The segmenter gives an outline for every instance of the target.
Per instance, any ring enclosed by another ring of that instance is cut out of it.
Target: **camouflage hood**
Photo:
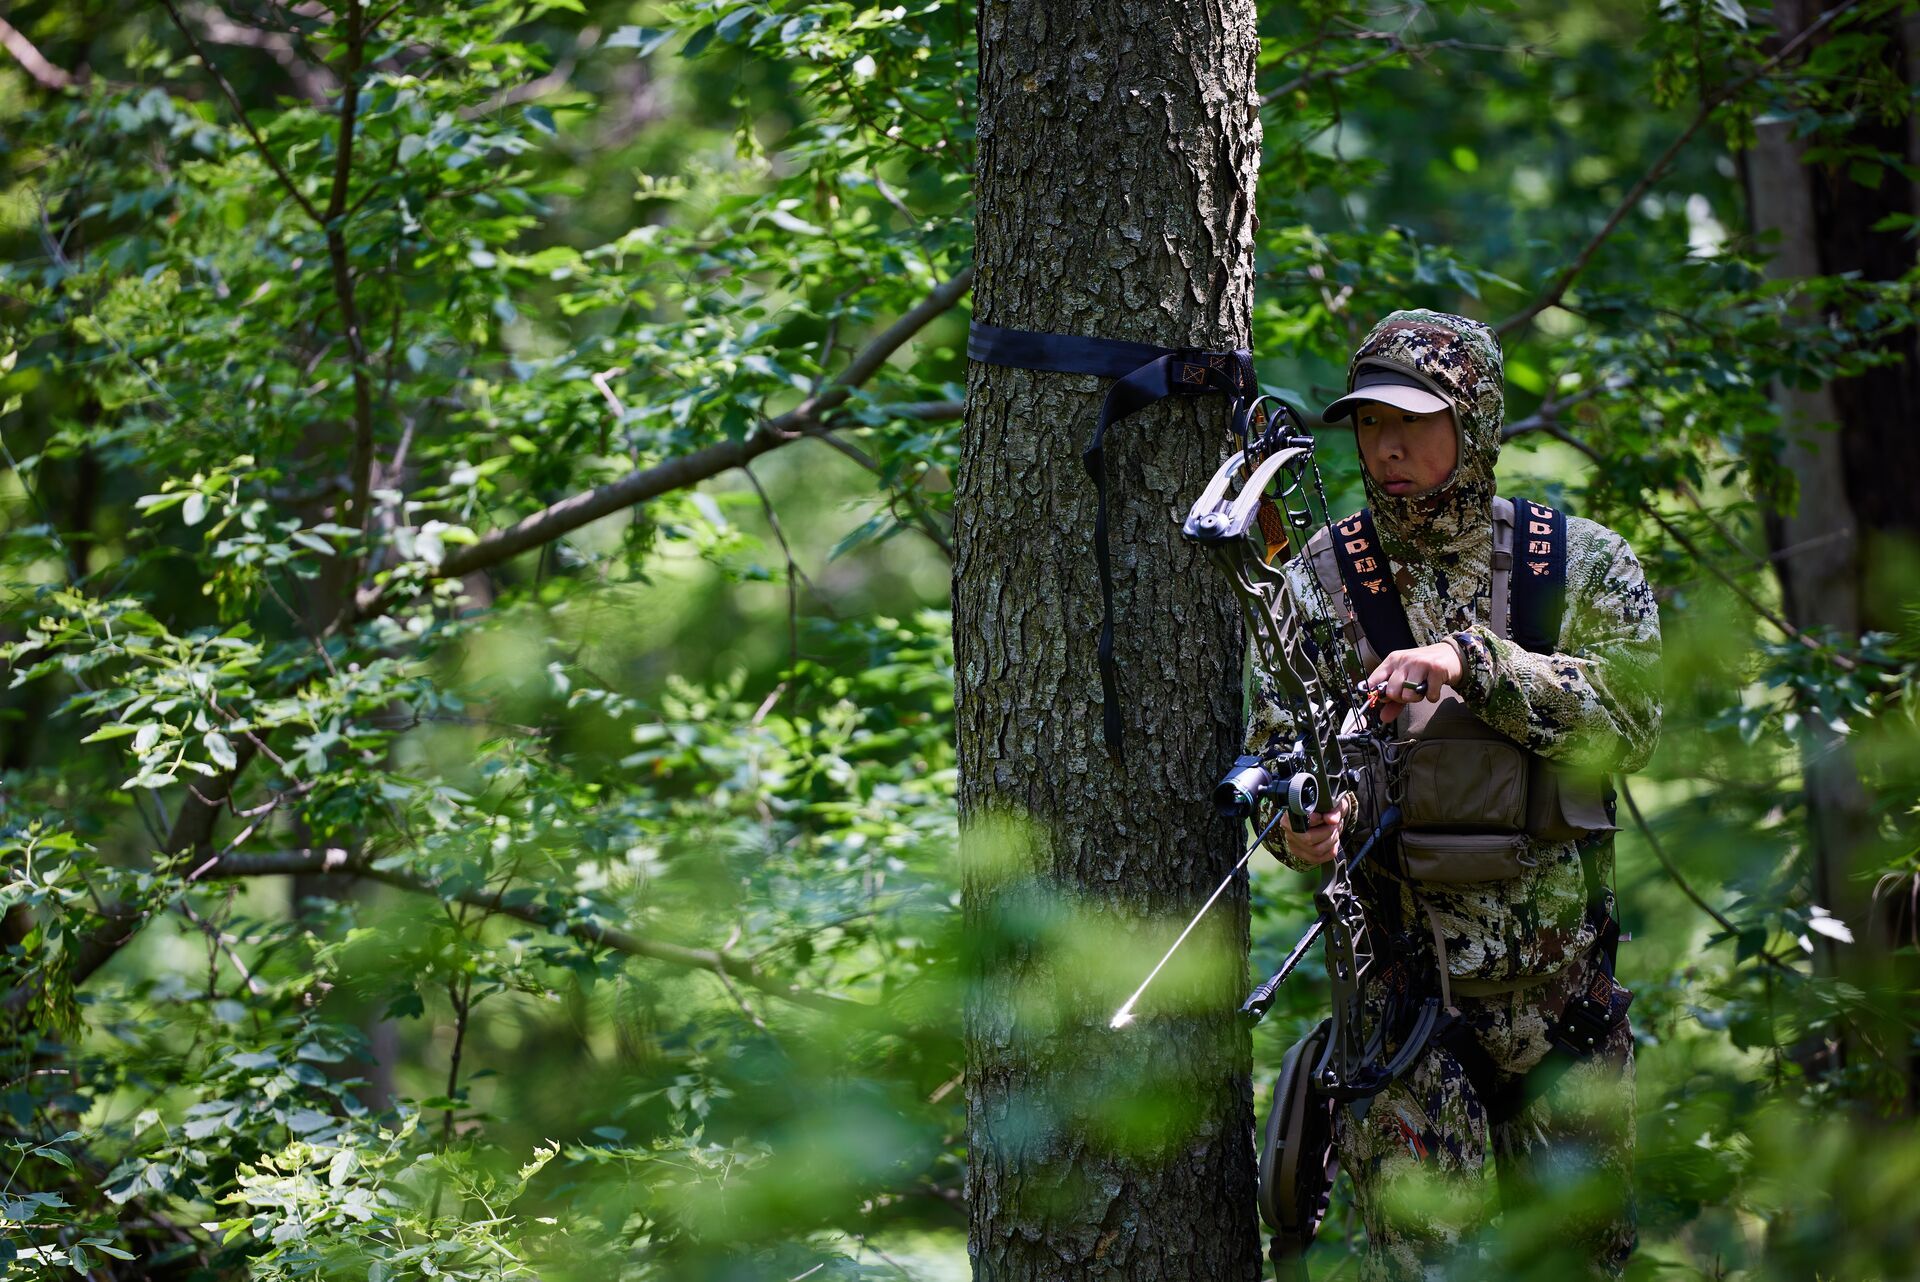
[[[1503,361],[1497,338],[1488,325],[1457,315],[1426,310],[1402,310],[1389,315],[1375,326],[1355,353],[1348,370],[1349,390],[1360,367],[1372,362],[1414,371],[1439,386],[1454,403],[1458,457],[1454,472],[1434,491],[1416,498],[1387,495],[1363,470],[1366,495],[1387,553],[1400,561],[1467,554],[1489,539],[1495,470],[1503,421]]]

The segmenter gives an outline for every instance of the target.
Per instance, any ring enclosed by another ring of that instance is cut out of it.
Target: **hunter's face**
[[[1452,473],[1459,457],[1453,413],[1449,408],[1421,415],[1377,402],[1365,402],[1356,407],[1354,418],[1356,437],[1365,467],[1377,485],[1396,497],[1419,496],[1441,485]]]

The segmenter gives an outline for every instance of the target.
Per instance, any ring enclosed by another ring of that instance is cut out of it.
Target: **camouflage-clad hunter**
[[[1503,365],[1497,339],[1486,325],[1459,316],[1422,310],[1394,312],[1378,324],[1352,357],[1346,394],[1324,412],[1329,423],[1352,417],[1369,506],[1417,647],[1387,654],[1367,677],[1389,699],[1418,699],[1402,682],[1426,682],[1430,700],[1449,686],[1478,718],[1534,753],[1594,770],[1630,773],[1645,764],[1661,723],[1655,675],[1661,647],[1656,603],[1628,542],[1608,528],[1577,516],[1567,517],[1566,604],[1554,653],[1533,653],[1498,635],[1490,623],[1493,478],[1503,420]],[[1631,1032],[1623,1018],[1600,1047],[1515,1119],[1490,1128],[1455,1057],[1437,1046],[1363,1113],[1340,1110],[1336,1141],[1368,1231],[1367,1278],[1436,1277],[1453,1267],[1487,1213],[1481,1187],[1486,1143],[1491,1140],[1504,1203],[1526,1206],[1528,1186],[1588,1181],[1591,1195],[1565,1226],[1599,1276],[1617,1275],[1636,1243],[1629,1181],[1633,1110]],[[1546,1030],[1596,962],[1581,856],[1598,861],[1600,883],[1612,882],[1612,836],[1603,833],[1564,843],[1527,838],[1532,869],[1508,880],[1418,887],[1401,882],[1403,918],[1416,921],[1430,907],[1445,938],[1456,1006],[1502,1074],[1523,1074],[1547,1053]],[[1331,858],[1343,813],[1315,816],[1309,831],[1270,840],[1277,859],[1303,872]],[[1265,690],[1254,711],[1246,750],[1257,752],[1293,735],[1285,712]],[[1327,603],[1304,559],[1296,557],[1284,567],[1299,602]],[[1404,1197],[1424,1181],[1445,1197]],[[1401,703],[1387,703],[1381,715],[1397,718]]]

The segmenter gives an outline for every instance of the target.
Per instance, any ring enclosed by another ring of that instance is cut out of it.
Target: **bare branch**
[[[324,227],[334,291],[349,352],[353,400],[353,436],[350,513],[364,536],[374,528],[371,495],[374,462],[374,433],[372,413],[372,371],[361,325],[357,301],[356,284],[345,233],[357,132],[358,75],[364,59],[366,43],[365,11],[358,0],[349,0],[347,12],[347,44],[340,72],[341,82],[335,160]],[[343,614],[354,607],[350,593],[342,603]]]
[[[878,1031],[905,1034],[906,1027],[878,1008],[859,1001],[801,989],[766,973],[752,961],[724,950],[694,948],[648,938],[598,922],[565,918],[536,903],[506,904],[500,891],[481,888],[453,889],[398,867],[376,867],[371,860],[336,849],[296,849],[255,854],[224,854],[196,874],[199,880],[289,875],[336,875],[360,877],[453,903],[459,903],[504,915],[568,938],[692,970],[714,971],[793,1004],[849,1019]]]
[[[236,22],[214,3],[195,5],[187,14],[199,25],[207,40],[215,44],[260,50],[270,56],[287,74],[303,97],[314,103],[323,103],[328,87],[313,63],[302,57],[293,38],[285,31],[264,29]]]
[[[1504,442],[1531,432],[1539,432],[1555,436],[1559,439],[1566,440],[1563,430],[1559,430],[1561,412],[1596,396],[1601,389],[1598,385],[1579,390],[1559,399],[1550,398],[1543,400],[1535,414],[1505,425],[1502,429],[1500,439]]]
[[[249,993],[255,996],[266,994],[267,988],[252,972],[231,945],[231,937],[224,934],[217,925],[204,918],[183,901],[179,906],[182,915],[208,938],[210,945],[224,954],[235,971],[240,975]]]
[[[941,530],[925,507],[912,496],[910,486],[898,495],[906,500],[913,513],[912,527],[921,532],[940,549],[950,561],[955,554],[950,539]],[[818,439],[876,476],[883,475],[884,470],[878,462],[856,445],[834,434],[821,434]]]
[[[1836,666],[1850,672],[1863,665],[1894,671],[1904,671],[1902,664],[1858,653],[1852,653],[1825,645],[1799,629],[1761,602],[1703,551],[1695,541],[1652,505],[1648,504],[1643,510],[1699,564],[1719,579],[1758,615],[1791,640],[1817,652],[1827,652]],[[1597,465],[1604,466],[1606,461],[1599,451],[1553,422],[1542,422],[1527,429],[1542,432],[1573,447]]]
[[[840,406],[921,328],[954,306],[970,287],[974,269],[969,267],[935,290],[869,344],[831,386],[784,413],[767,420],[743,440],[716,443],[628,475],[610,483],[560,501],[448,555],[436,571],[441,578],[456,578],[494,566],[615,512],[689,486],[745,464],[783,445],[834,430],[829,414]],[[378,609],[387,591],[385,587],[363,588],[356,597],[354,618],[367,618]]]
[[[940,401],[892,403],[881,408],[892,417],[922,421],[945,421],[961,419],[964,415],[965,403],[959,400],[944,400]]]
[[[1686,144],[1706,125],[1720,106],[1787,59],[1819,31],[1858,5],[1862,0],[1849,0],[1827,11],[1780,47],[1775,53],[1742,76],[1705,97],[1692,120],[1625,195],[1601,227],[1543,294],[1495,327],[1497,333],[1505,335],[1559,302],[1604,244],[1655,183],[1664,176]]]
[[[591,50],[598,41],[601,29],[589,24],[581,29],[573,49],[557,61],[551,70],[539,77],[504,90],[488,102],[462,109],[459,114],[463,120],[480,119],[512,106],[533,101],[566,88],[582,54]]]
[[[161,0],[174,25],[183,35],[192,51],[200,60],[228,102],[235,115],[252,140],[255,148],[299,207],[317,224],[325,224],[321,213],[299,188],[248,117],[232,86],[220,72],[205,50],[194,31],[186,24],[173,0]]]
[[[1449,40],[1438,42],[1410,51],[1398,36],[1390,36],[1388,48],[1378,53],[1343,66],[1302,73],[1261,97],[1261,106],[1270,105],[1282,98],[1313,83],[1329,79],[1340,80],[1407,53],[1450,46],[1458,42]]]
[[[50,63],[24,34],[0,18],[0,47],[4,47],[36,83],[49,90],[62,90],[74,84],[76,79],[72,74]]]
[[[782,552],[785,562],[789,651],[789,669],[797,669],[800,660],[798,632],[800,607],[799,594],[801,582],[806,581],[808,588],[815,586],[806,577],[794,557],[772,500],[748,465],[741,469],[758,497],[765,516]]]
[[[1668,875],[1688,899],[1731,936],[1738,937],[1741,933],[1732,922],[1703,898],[1686,879],[1669,856],[1643,816],[1623,776],[1619,780],[1620,793],[1643,837]],[[1794,968],[1771,952],[1762,947],[1757,954],[1772,965],[1790,974],[1799,974]]]

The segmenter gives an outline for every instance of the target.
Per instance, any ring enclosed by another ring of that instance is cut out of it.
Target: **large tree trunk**
[[[1768,529],[1788,621],[1805,630],[1834,628],[1851,640],[1864,629],[1891,628],[1908,594],[1895,590],[1920,562],[1920,513],[1912,503],[1912,479],[1919,471],[1920,355],[1911,332],[1894,340],[1902,361],[1812,389],[1775,389],[1793,439],[1784,464],[1799,479],[1797,508],[1769,516]],[[1914,188],[1889,169],[1878,187],[1863,186],[1848,166],[1808,165],[1789,121],[1761,122],[1747,166],[1747,189],[1753,230],[1780,234],[1771,274],[1783,280],[1856,271],[1869,280],[1895,280],[1914,267],[1914,249],[1899,230],[1875,231],[1876,222],[1915,210]],[[1819,940],[1821,969],[1867,987],[1899,985],[1894,936],[1912,928],[1876,911],[1872,874],[1891,854],[1877,836],[1874,809],[1849,740],[1814,720],[1802,759],[1814,896],[1850,925],[1854,943]],[[1857,124],[1852,140],[1893,157],[1909,156],[1915,148],[1910,120]],[[1912,82],[1914,23],[1883,19],[1890,65]],[[1785,39],[1819,17],[1823,0],[1779,0],[1773,12]],[[1910,1107],[1920,1100],[1920,1065],[1908,1059],[1891,1067],[1907,1076]],[[1891,1055],[1906,1042],[1896,1023],[1883,1028]],[[1857,1058],[1861,1046],[1836,1045],[1838,1064]]]
[[[966,923],[974,949],[966,1011],[971,1252],[976,1279],[1251,1279],[1258,1275],[1248,1038],[1234,1015],[1244,984],[1248,909],[1242,884],[1186,946],[1209,964],[1166,972],[1129,1028],[1110,1032],[1107,1019],[1237,856],[1236,833],[1207,802],[1241,735],[1241,633],[1226,585],[1179,535],[1178,521],[1222,456],[1224,409],[1219,398],[1173,398],[1123,423],[1108,448],[1119,657],[1127,734],[1124,764],[1103,747],[1095,647],[1101,608],[1091,541],[1095,493],[1078,459],[1107,385],[1100,379],[975,364],[970,371],[964,456],[956,496],[955,638]],[[1175,345],[1242,347],[1248,339],[1259,128],[1254,88],[1256,22],[1251,0],[1023,4],[984,0],[981,12],[976,316],[992,325]]]

